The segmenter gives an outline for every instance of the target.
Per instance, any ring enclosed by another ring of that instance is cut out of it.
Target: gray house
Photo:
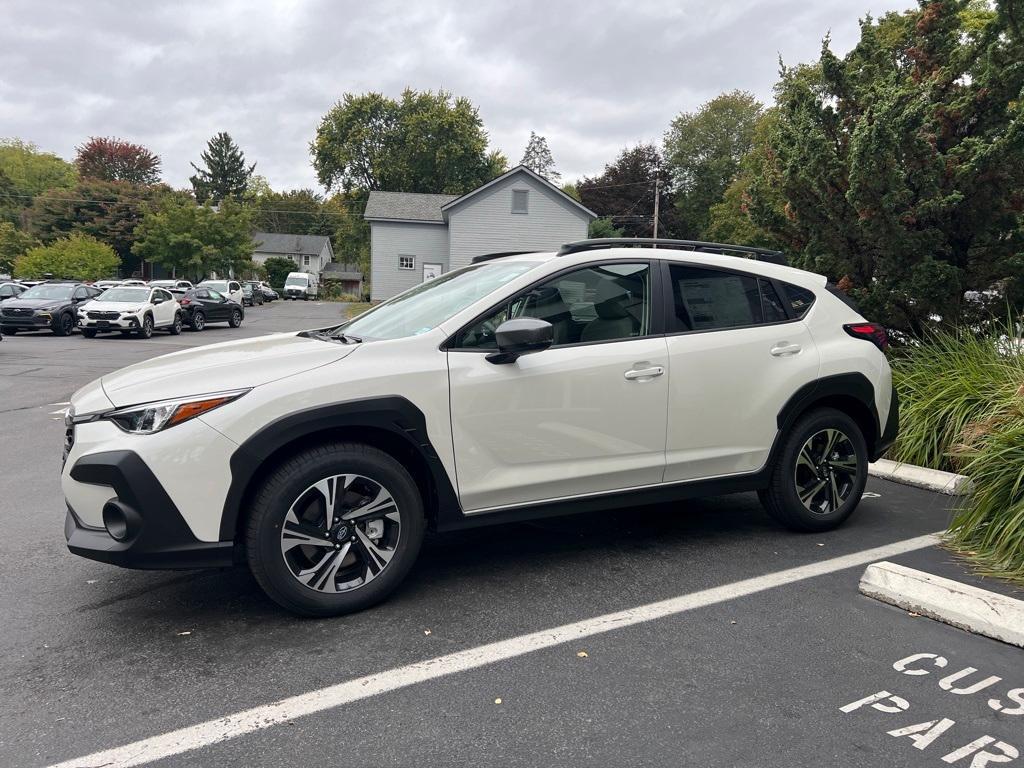
[[[506,251],[554,250],[564,243],[587,238],[589,224],[597,215],[542,177],[525,167],[519,166],[463,196],[372,191],[363,214],[371,228],[371,298],[375,301],[389,298],[407,289],[450,270],[470,264],[474,256]]]
[[[271,257],[287,257],[296,263],[296,270],[318,274],[322,273],[334,256],[330,239],[322,235],[304,235],[255,232],[252,239],[258,243],[251,259],[260,265]]]

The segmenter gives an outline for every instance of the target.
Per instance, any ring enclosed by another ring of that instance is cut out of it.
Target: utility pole
[[[654,195],[654,210],[653,233],[655,240],[658,236],[659,212],[660,190],[660,178],[655,178]],[[655,243],[654,247],[657,247]]]

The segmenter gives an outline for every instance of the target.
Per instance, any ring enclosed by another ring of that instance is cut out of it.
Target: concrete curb
[[[860,580],[859,589],[864,595],[971,632],[1024,648],[1024,601],[1016,599],[886,561],[882,561],[868,566]]]
[[[884,459],[869,464],[868,471],[870,475],[905,484],[923,488],[953,496],[963,496],[971,493],[971,481],[967,476]]]

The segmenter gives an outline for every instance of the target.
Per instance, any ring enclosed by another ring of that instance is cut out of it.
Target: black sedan
[[[185,291],[171,291],[180,305],[184,323],[195,331],[202,331],[207,324],[213,322],[226,322],[233,328],[239,327],[244,319],[244,307],[215,290],[200,287]]]
[[[5,300],[0,307],[0,325],[4,334],[11,335],[21,330],[51,330],[57,335],[66,336],[72,333],[78,322],[77,313],[78,307],[99,295],[103,291],[76,281],[50,280],[33,286],[16,297]]]

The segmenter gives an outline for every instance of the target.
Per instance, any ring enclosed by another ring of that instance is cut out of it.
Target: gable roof
[[[587,208],[546,179],[525,166],[519,165],[481,186],[464,195],[453,199],[442,206],[441,211],[445,214],[487,189],[517,174],[524,174],[545,186],[552,191],[593,219],[597,219],[597,214]]]
[[[255,232],[252,237],[257,243],[256,251],[262,253],[317,255],[322,252],[326,243],[331,253],[330,240],[327,236],[319,235],[305,235],[278,233]]]
[[[368,220],[391,220],[443,224],[442,207],[459,197],[455,195],[370,191],[363,217]]]

